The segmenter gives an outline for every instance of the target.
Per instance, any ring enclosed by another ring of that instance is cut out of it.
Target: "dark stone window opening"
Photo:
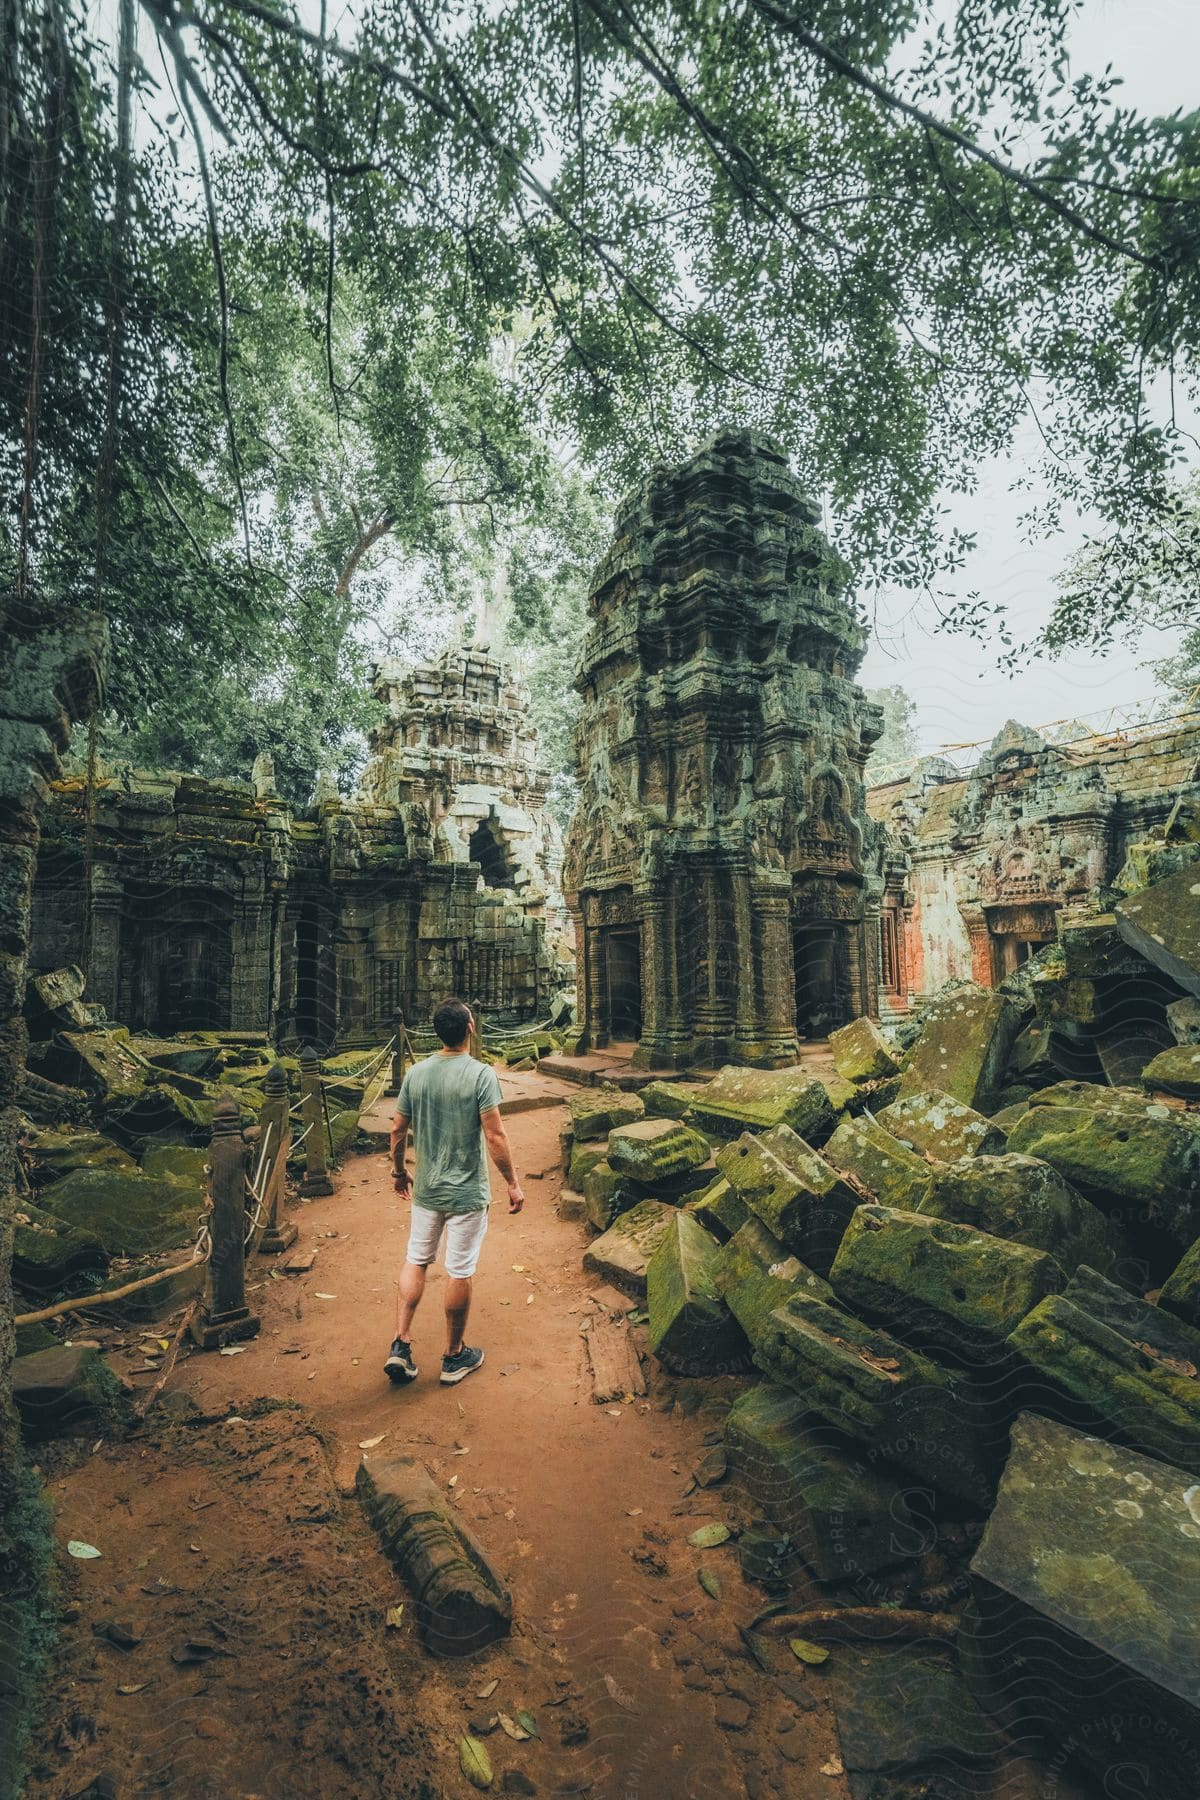
[[[478,864],[485,886],[500,889],[514,889],[517,881],[516,865],[509,856],[503,833],[493,818],[481,820],[471,835],[468,848],[469,861]]]

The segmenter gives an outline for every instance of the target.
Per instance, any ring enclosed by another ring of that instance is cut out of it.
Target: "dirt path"
[[[250,1287],[263,1332],[241,1355],[190,1355],[172,1382],[210,1416],[251,1412],[256,1396],[297,1400],[314,1419],[332,1455],[334,1520],[325,1556],[314,1559],[305,1516],[268,1549],[260,1606],[300,1605],[271,1561],[309,1545],[300,1574],[357,1684],[356,1731],[410,1731],[396,1749],[406,1776],[378,1793],[468,1794],[453,1744],[470,1717],[526,1707],[538,1718],[538,1740],[516,1744],[496,1730],[486,1738],[500,1792],[589,1793],[614,1800],[678,1800],[738,1794],[843,1800],[835,1733],[815,1675],[800,1672],[790,1700],[749,1661],[736,1627],[764,1602],[763,1590],[743,1584],[731,1546],[699,1553],[686,1540],[699,1523],[736,1516],[737,1498],[723,1486],[685,1496],[690,1474],[738,1384],[672,1384],[649,1363],[650,1397],[610,1408],[593,1405],[580,1327],[597,1286],[582,1271],[583,1227],[557,1218],[561,1106],[512,1116],[508,1127],[529,1200],[516,1220],[498,1195],[480,1267],[469,1339],[486,1347],[486,1367],[456,1389],[439,1386],[442,1272],[433,1271],[413,1339],[422,1377],[411,1388],[392,1389],[381,1372],[393,1328],[393,1282],[406,1246],[406,1209],[393,1197],[384,1156],[348,1161],[334,1197],[295,1208],[302,1246],[318,1248],[312,1273],[292,1278],[258,1264]],[[514,1592],[513,1639],[467,1662],[437,1663],[420,1650],[408,1626],[384,1631],[385,1609],[404,1597],[350,1497],[361,1442],[384,1435],[376,1455],[413,1447],[444,1484]],[[222,1540],[221,1505],[190,1517],[196,1491],[227,1492],[237,1473],[176,1468],[168,1444],[142,1449],[150,1482],[137,1482],[138,1449],[115,1445],[56,1486],[60,1533],[88,1537],[106,1492],[123,1495],[123,1527],[139,1542],[148,1506],[159,1517],[155,1570],[194,1570],[197,1537],[228,1553],[227,1590],[240,1564]],[[256,1751],[253,1705],[241,1734],[227,1713],[208,1727],[226,1743],[217,1787],[177,1769],[170,1790],[178,1795],[347,1794],[336,1745],[310,1719],[317,1654],[292,1740],[301,1763],[286,1768]],[[32,1797],[70,1795],[52,1733],[81,1695],[66,1670]],[[396,1684],[395,1711],[382,1702],[373,1727],[358,1716],[371,1655]],[[84,1693],[101,1744],[113,1742],[104,1682]],[[338,1638],[339,1593],[330,1558],[354,1570],[343,1595],[355,1632]],[[159,1791],[133,1735],[127,1744],[140,1775],[122,1794]],[[95,1562],[70,1569],[79,1590],[112,1578]],[[357,1792],[373,1795],[378,1756],[361,1763]],[[720,1577],[721,1599],[709,1598],[696,1579],[702,1565]],[[133,1695],[111,1705],[128,1736]],[[85,1598],[76,1631],[101,1625]],[[505,1771],[519,1771],[537,1787],[501,1786]],[[286,1705],[267,1710],[286,1741]],[[491,1678],[502,1684],[488,1703],[476,1697]],[[189,1709],[180,1694],[179,1729],[192,1731]]]

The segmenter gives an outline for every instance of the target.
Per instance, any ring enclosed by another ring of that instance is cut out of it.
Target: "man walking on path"
[[[484,1351],[464,1344],[474,1275],[487,1225],[490,1196],[486,1152],[507,1184],[510,1214],[519,1214],[525,1201],[500,1113],[501,1090],[494,1070],[469,1054],[469,1042],[475,1019],[464,1002],[452,999],[441,1003],[432,1022],[444,1048],[410,1068],[402,1082],[390,1135],[395,1192],[412,1200],[411,1228],[405,1263],[397,1289],[397,1333],[384,1366],[389,1378],[398,1385],[412,1381],[418,1375],[408,1335],[425,1287],[426,1271],[445,1235],[447,1341],[440,1377],[442,1384],[458,1383],[484,1362]],[[410,1124],[416,1153],[415,1189],[405,1162]]]

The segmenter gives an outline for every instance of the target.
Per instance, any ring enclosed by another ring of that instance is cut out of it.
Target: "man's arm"
[[[482,1112],[480,1116],[489,1155],[497,1170],[507,1184],[510,1214],[521,1212],[524,1202],[524,1193],[513,1163],[511,1150],[499,1108],[495,1107]]]
[[[393,1116],[390,1137],[390,1151],[395,1191],[402,1197],[407,1197],[411,1191],[411,1176],[405,1163],[410,1121],[406,1115],[398,1111]]]

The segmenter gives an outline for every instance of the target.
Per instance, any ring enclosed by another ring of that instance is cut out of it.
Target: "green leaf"
[[[702,1589],[713,1599],[720,1599],[721,1589],[719,1580],[715,1574],[708,1570],[703,1569],[698,1572],[698,1582]]]
[[[794,1638],[789,1641],[791,1650],[798,1659],[809,1665],[819,1665],[827,1660],[829,1655],[829,1650],[801,1638]]]
[[[474,1787],[481,1790],[489,1789],[493,1782],[493,1772],[484,1744],[472,1736],[463,1736],[458,1743],[460,1767],[463,1774]]]
[[[532,1738],[539,1735],[536,1721],[532,1714],[526,1710],[519,1710],[515,1716],[516,1721]]]
[[[102,1554],[99,1549],[87,1543],[77,1540],[70,1540],[67,1546],[68,1553],[74,1558],[83,1560],[99,1558]]]
[[[688,1542],[693,1546],[699,1548],[708,1548],[715,1547],[727,1541],[731,1535],[728,1527],[721,1523],[711,1523],[699,1528],[689,1536]]]

